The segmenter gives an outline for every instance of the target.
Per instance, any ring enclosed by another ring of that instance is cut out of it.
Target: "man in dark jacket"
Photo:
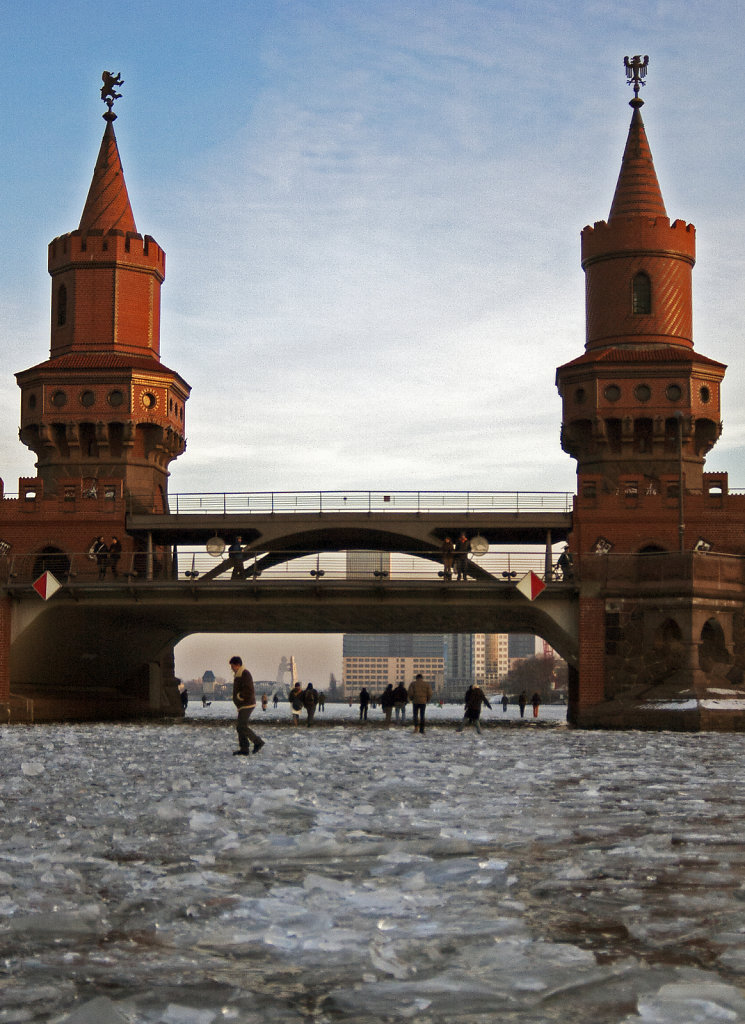
[[[385,718],[385,725],[388,727],[391,723],[392,713],[394,704],[393,687],[389,682],[380,698],[381,708],[383,709]]]
[[[302,701],[307,713],[307,726],[310,727],[313,722],[316,708],[318,701],[318,693],[309,681],[306,688],[303,692]]]
[[[233,754],[242,755],[250,755],[250,743],[253,743],[253,753],[257,754],[265,742],[250,728],[249,721],[256,704],[254,685],[251,674],[243,665],[241,657],[235,656],[230,659],[229,664],[234,674],[233,693],[233,701],[238,710],[237,729],[239,748]]]
[[[407,689],[402,681],[393,689],[393,694],[395,717],[396,722],[400,721],[405,724],[406,708],[409,699]]]
[[[491,710],[491,705],[480,686],[475,682],[466,692],[464,700],[464,715],[463,720],[459,723],[456,731],[461,732],[465,725],[474,725],[477,733],[481,734],[480,721],[481,708],[484,703]]]

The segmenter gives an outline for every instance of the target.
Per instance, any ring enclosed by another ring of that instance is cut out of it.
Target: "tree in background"
[[[563,660],[552,657],[530,657],[516,662],[504,681],[502,689],[509,694],[518,694],[522,691],[526,691],[529,699],[533,692],[538,692],[542,702],[549,702],[554,699],[561,693],[566,693],[567,683],[567,665]]]

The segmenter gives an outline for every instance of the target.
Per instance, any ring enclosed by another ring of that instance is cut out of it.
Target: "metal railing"
[[[440,556],[434,553],[428,558],[420,552],[366,553],[363,566],[346,552],[284,551],[253,551],[245,553],[241,566],[236,569],[227,554],[214,559],[202,546],[183,546],[174,558],[170,550],[156,552],[150,563],[145,552],[123,554],[115,563],[98,561],[88,553],[13,553],[0,559],[0,586],[17,588],[31,585],[48,570],[62,586],[121,586],[168,582],[201,585],[222,585],[226,583],[261,581],[346,581],[350,582],[423,581],[447,581]],[[530,550],[490,551],[483,555],[469,555],[466,567],[467,581],[514,584],[530,570],[545,580],[545,550],[534,548]],[[552,568],[549,582],[561,580],[561,574]],[[456,561],[452,573],[453,584],[457,585],[458,565]],[[218,569],[219,574],[204,578]]]
[[[303,513],[451,513],[459,515],[489,512],[514,514],[547,512],[568,513],[572,511],[574,494],[570,492],[476,491],[387,491],[339,490],[341,491],[177,493],[169,496],[169,510],[175,514],[276,514]]]

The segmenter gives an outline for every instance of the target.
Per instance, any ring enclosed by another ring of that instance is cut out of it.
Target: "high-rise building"
[[[470,685],[475,682],[485,686],[486,669],[485,646],[485,634],[448,634],[444,636],[445,646],[445,668],[444,695],[447,699],[460,699]]]
[[[485,687],[488,692],[493,692],[499,688],[502,681],[506,676],[509,670],[509,633],[485,634]]]
[[[377,694],[389,683],[396,685],[402,681],[408,685],[416,673],[421,672],[430,682],[437,698],[460,700],[469,686],[475,682],[492,692],[497,689],[509,670],[511,637],[507,634],[395,634],[345,634],[343,640],[343,665],[342,690],[345,697],[356,696],[362,686]],[[533,656],[536,639],[530,635],[530,653],[522,656]]]
[[[521,634],[511,633],[509,636],[509,644],[508,649],[510,662],[513,659],[534,657],[536,653],[536,637],[532,634]]]
[[[436,694],[442,691],[444,673],[443,638],[441,634],[345,634],[343,640],[342,694],[346,697],[355,696],[363,686],[376,696],[390,683],[395,686],[403,682],[407,687],[417,673],[421,673],[431,684]]]

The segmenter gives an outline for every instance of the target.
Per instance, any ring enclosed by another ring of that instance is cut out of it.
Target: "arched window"
[[[639,272],[633,279],[632,288],[632,310],[634,314],[651,314],[651,284],[650,279],[647,274],[643,272]]]
[[[729,663],[730,659],[725,640],[724,631],[715,618],[711,618],[704,623],[701,633],[701,641],[699,649],[699,666],[707,672],[714,662]]]
[[[58,289],[57,296],[57,325],[62,326],[66,324],[67,314],[67,292],[65,284],[61,284]]]

